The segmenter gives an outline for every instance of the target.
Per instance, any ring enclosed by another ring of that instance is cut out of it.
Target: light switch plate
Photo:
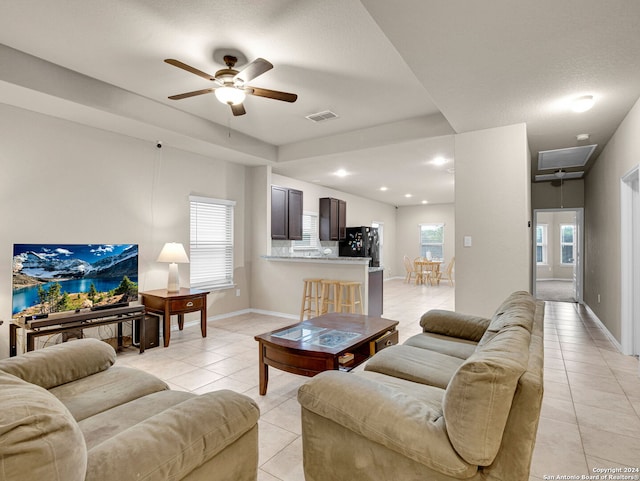
[[[463,246],[466,247],[471,247],[472,245],[472,237],[470,236],[464,236],[463,241]]]

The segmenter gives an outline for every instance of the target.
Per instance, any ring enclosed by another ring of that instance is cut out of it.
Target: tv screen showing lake
[[[13,278],[12,317],[37,314],[69,311],[103,305],[137,300],[138,264],[138,246],[134,244],[15,244],[13,256]]]

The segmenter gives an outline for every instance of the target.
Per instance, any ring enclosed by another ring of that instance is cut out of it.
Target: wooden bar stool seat
[[[362,286],[361,282],[351,281],[341,281],[339,284],[339,295],[340,303],[339,301],[340,312],[356,313],[356,305],[360,305],[360,314],[364,314],[363,310],[362,295]]]
[[[321,303],[320,314],[324,314],[328,312],[331,305],[333,312],[340,312],[340,287],[339,285],[340,281],[324,279],[321,282]]]
[[[319,316],[321,308],[321,283],[322,279],[318,278],[308,278],[303,280],[304,283],[303,288],[303,293],[300,317],[301,323],[304,319],[305,314],[307,314],[307,319]]]

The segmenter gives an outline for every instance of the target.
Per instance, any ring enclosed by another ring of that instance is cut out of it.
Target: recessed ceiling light
[[[421,204],[422,202],[422,204],[426,204],[429,202],[426,200],[422,200]]]
[[[412,197],[412,194],[409,193],[404,195],[406,196],[404,197],[408,198]]]
[[[387,191],[388,189],[388,187],[384,186],[383,186],[378,190],[383,191]]]
[[[432,162],[432,164],[439,166],[444,164],[447,163],[447,159],[443,158],[445,157],[436,157]]]
[[[582,134],[578,134],[576,137],[578,141],[582,141],[589,140],[590,136],[590,134],[586,133]]]
[[[335,175],[340,177],[344,177],[348,175],[348,173],[347,171],[343,169],[339,169],[339,170],[335,172]]]
[[[572,110],[579,113],[584,112],[589,110],[593,107],[594,103],[594,99],[593,95],[586,95],[577,98],[573,100],[572,105]]]

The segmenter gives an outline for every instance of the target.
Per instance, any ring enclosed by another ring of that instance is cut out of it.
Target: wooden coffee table
[[[363,315],[335,313],[330,313],[309,320],[256,336],[255,340],[259,341],[259,361],[260,395],[266,395],[268,380],[268,366],[292,373],[310,377],[327,370],[339,370],[349,371],[369,358],[376,351],[389,345],[396,344],[398,339],[396,328],[398,321]],[[340,364],[339,357],[346,353],[354,354],[353,360]]]

